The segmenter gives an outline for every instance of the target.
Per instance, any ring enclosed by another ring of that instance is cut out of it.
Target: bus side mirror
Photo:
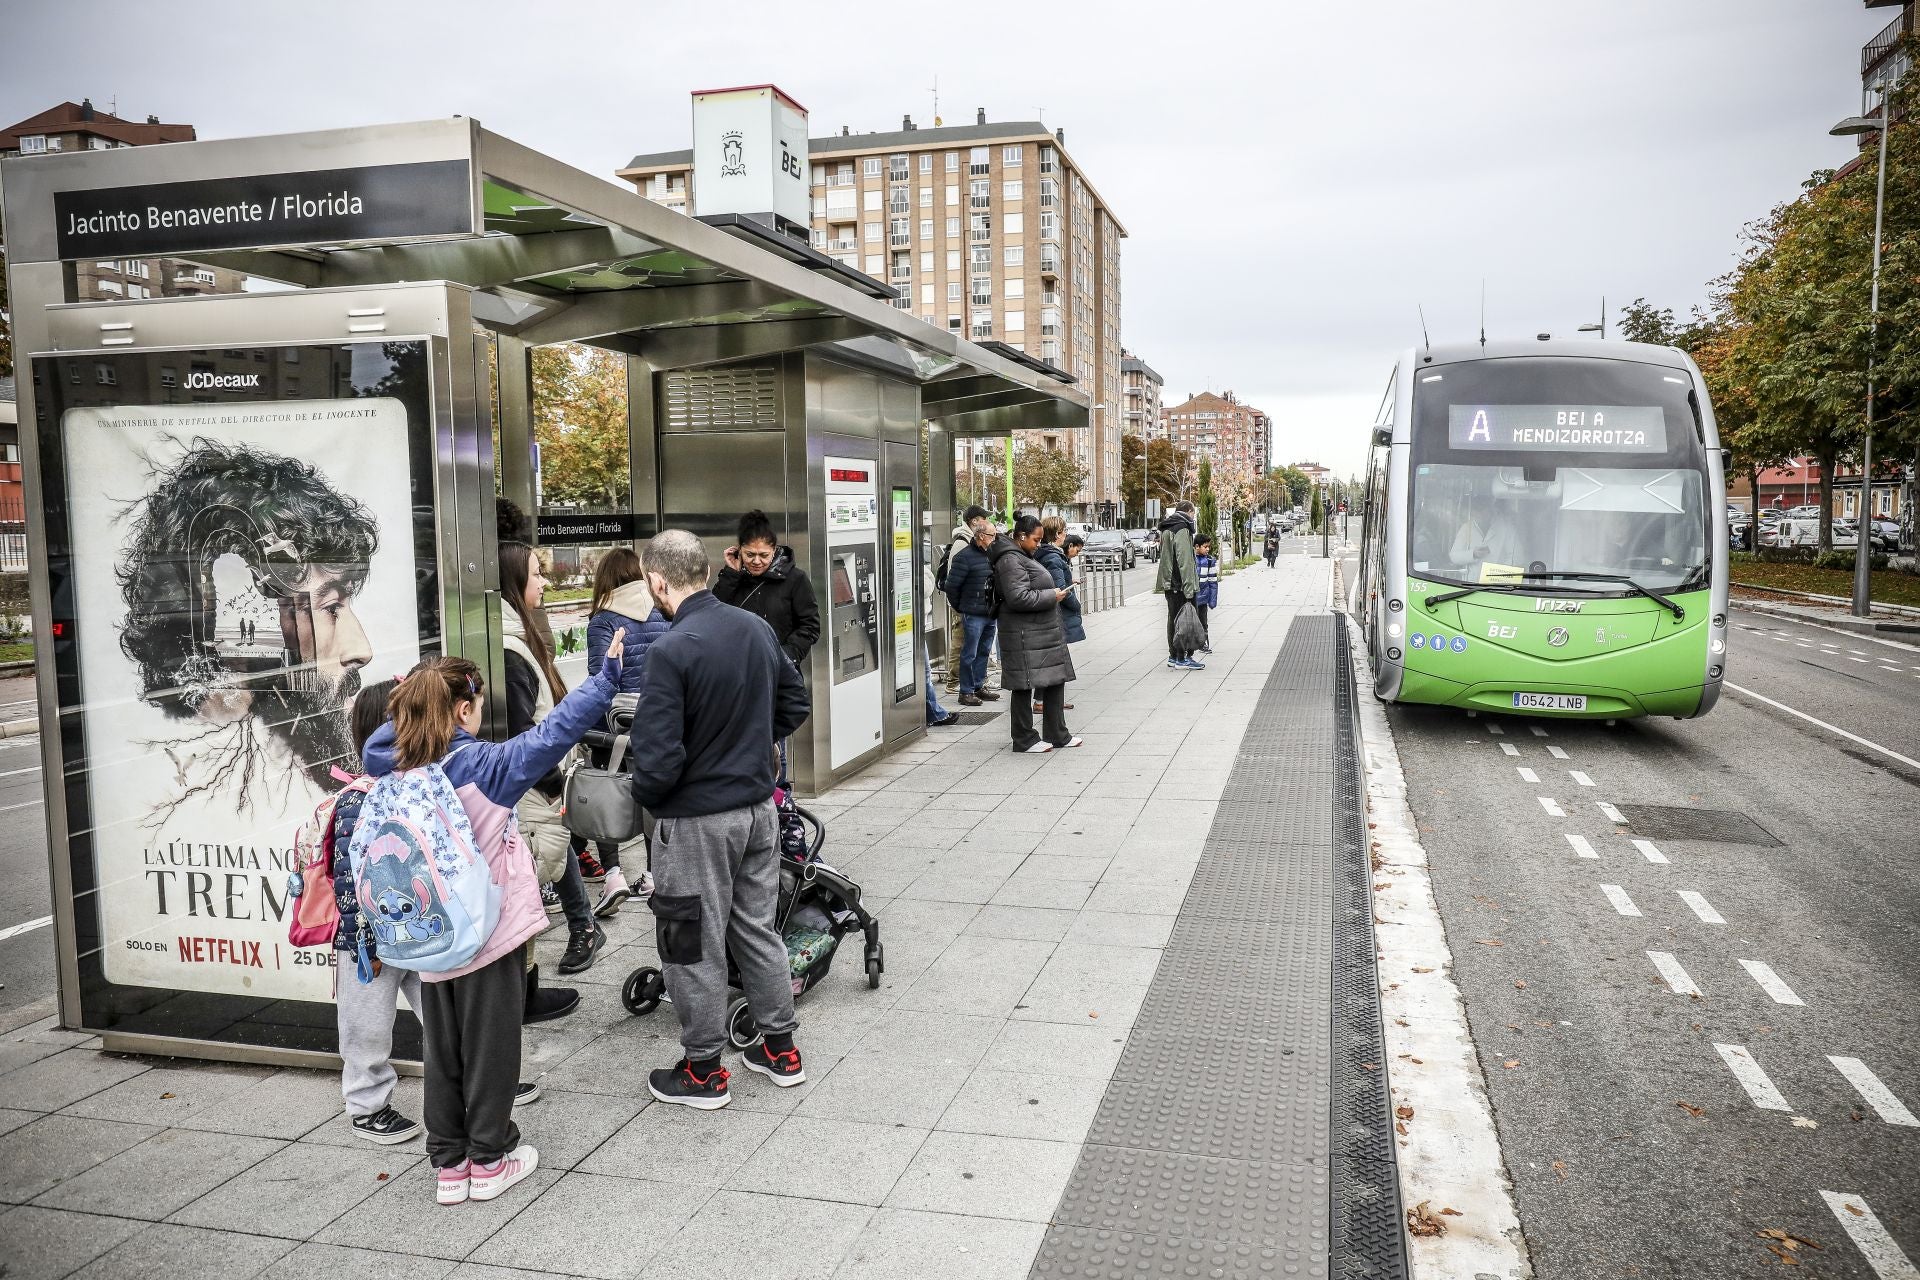
[[[1392,442],[1393,431],[1391,426],[1377,426],[1373,429],[1372,438],[1372,444],[1376,447],[1389,447]]]

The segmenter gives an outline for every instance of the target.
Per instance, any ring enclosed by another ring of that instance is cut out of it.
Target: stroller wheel
[[[871,958],[866,961],[866,972],[869,989],[876,989],[880,984],[880,978],[883,966],[878,958]]]
[[[868,982],[870,989],[876,989],[880,984],[880,976],[884,971],[884,945],[874,940],[867,946],[865,965]]]
[[[745,998],[737,996],[729,1005],[727,1029],[730,1044],[737,1050],[745,1050],[761,1040],[760,1032]]]
[[[643,967],[631,972],[622,988],[622,1003],[629,1013],[635,1016],[643,1016],[652,1012],[658,1007],[664,994],[664,980],[660,970],[649,967]]]

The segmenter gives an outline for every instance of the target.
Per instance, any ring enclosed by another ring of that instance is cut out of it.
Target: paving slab
[[[7,1280],[58,1280],[112,1249],[144,1228],[143,1222],[124,1218],[25,1206],[0,1212],[0,1259]]]
[[[712,1280],[717,1276],[779,1276],[786,1280],[826,1280],[835,1273],[874,1211],[863,1207],[803,1198],[724,1190],[716,1193],[641,1274],[645,1280]]]
[[[106,1214],[160,1222],[224,1185],[239,1174],[278,1152],[286,1144],[277,1140],[169,1128],[50,1188],[33,1202],[40,1207]]]
[[[673,1245],[676,1234],[713,1194],[710,1188],[689,1184],[572,1172],[561,1177],[472,1251],[471,1262],[616,1280],[638,1275],[649,1262]]]
[[[63,1182],[161,1132],[157,1127],[57,1115],[47,1116],[0,1137],[0,1202],[18,1204],[30,1201]]]

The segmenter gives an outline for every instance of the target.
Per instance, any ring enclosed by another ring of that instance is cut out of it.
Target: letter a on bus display
[[[1484,410],[1476,411],[1468,437],[1469,442],[1476,440],[1491,442],[1491,436],[1486,414]]]

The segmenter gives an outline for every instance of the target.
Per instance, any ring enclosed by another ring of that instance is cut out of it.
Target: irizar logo
[[[1534,613],[1576,614],[1582,611],[1583,602],[1578,600],[1538,598],[1534,601]]]
[[[190,389],[255,389],[260,386],[261,374],[255,373],[232,375],[198,371],[190,372],[186,380],[186,387]]]

